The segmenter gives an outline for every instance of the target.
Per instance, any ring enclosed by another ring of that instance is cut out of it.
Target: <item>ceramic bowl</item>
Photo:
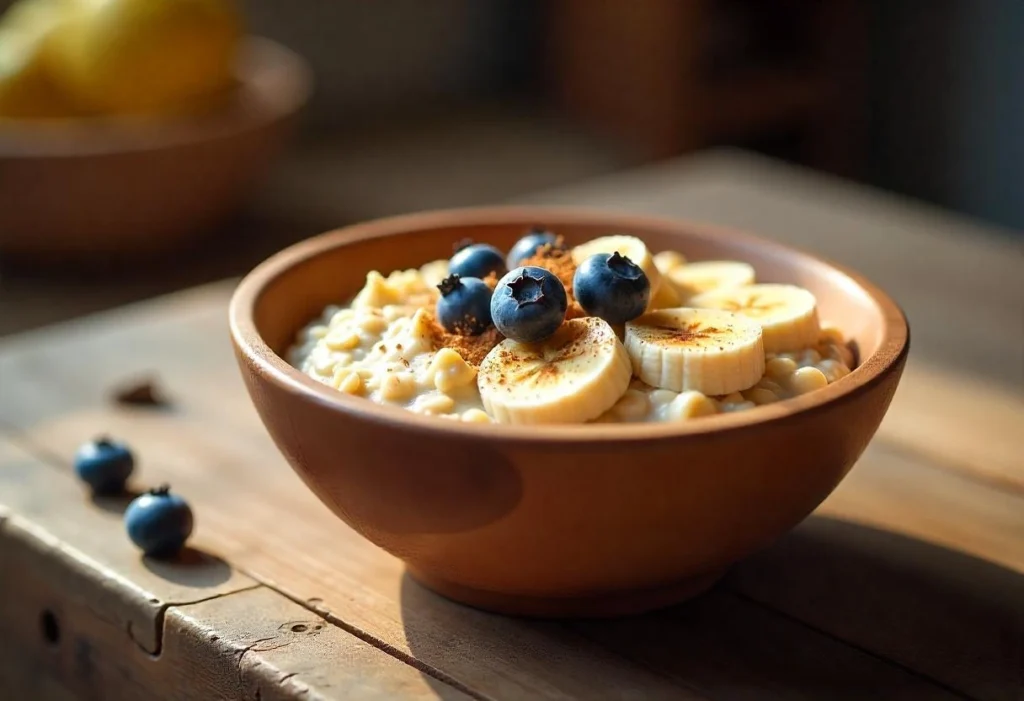
[[[735,561],[769,544],[813,511],[847,474],[875,432],[897,387],[908,351],[908,325],[891,298],[858,275],[792,249],[737,232],[695,224],[604,213],[532,207],[512,207],[426,213],[361,224],[310,239],[273,256],[242,280],[230,304],[231,334],[244,381],[262,421],[285,457],[312,491],[353,529],[402,560],[417,580],[447,597],[485,609],[534,616],[600,616],[639,612],[685,599],[709,588]],[[467,237],[506,249],[530,226],[540,222],[575,243],[613,232],[628,232],[642,238],[653,251],[676,249],[692,260],[728,258],[752,262],[762,281],[786,281],[809,288],[818,297],[822,319],[838,325],[859,349],[861,363],[851,374],[819,391],[756,409],[675,423],[527,427],[467,424],[419,415],[340,393],[300,373],[281,359],[297,332],[329,304],[344,302],[360,289],[367,271],[410,268],[450,254],[452,242]]]
[[[201,114],[158,118],[82,118],[48,121],[0,120],[0,254],[43,261],[99,256],[156,253],[167,250],[211,226],[238,204],[259,176],[265,172],[293,126],[294,119],[308,96],[312,79],[304,61],[289,50],[269,40],[252,37],[244,43],[237,75],[238,86],[222,103]]]

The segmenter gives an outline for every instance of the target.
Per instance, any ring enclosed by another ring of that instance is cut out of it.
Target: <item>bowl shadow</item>
[[[492,697],[516,679],[497,680],[491,669],[508,664],[489,660],[485,666],[471,660],[475,654],[529,661],[542,649],[559,649],[569,656],[560,666],[590,669],[592,693],[611,697],[630,689],[615,687],[629,680],[663,687],[667,679],[678,685],[680,697],[728,698],[740,689],[756,690],[766,698],[950,698],[1013,699],[1024,687],[1024,574],[989,561],[904,535],[830,517],[812,516],[773,546],[737,564],[715,589],[695,599],[651,613],[613,620],[543,621],[507,618],[476,611],[433,594],[407,575],[402,579],[401,600],[404,631],[412,656],[484,696]],[[546,681],[570,696],[580,694],[579,680],[555,671]],[[440,699],[465,698],[452,686],[424,672],[424,678]],[[612,651],[614,670],[605,667],[607,652]],[[452,656],[453,646],[470,654]]]

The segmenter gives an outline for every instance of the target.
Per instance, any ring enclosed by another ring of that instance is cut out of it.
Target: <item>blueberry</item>
[[[99,495],[110,495],[123,493],[126,481],[134,469],[134,457],[126,445],[106,437],[101,437],[80,446],[75,455],[74,468],[78,477],[90,486],[93,492]]]
[[[459,249],[449,260],[449,273],[458,275],[463,278],[477,278],[482,279],[493,273],[499,277],[506,272],[505,260],[502,252],[493,246],[486,244],[469,244]]]
[[[533,256],[543,245],[549,245],[554,249],[563,250],[564,246],[560,237],[538,226],[533,228],[529,231],[513,245],[506,260],[508,268],[513,268],[520,265],[523,261]]]
[[[589,315],[599,317],[612,324],[622,324],[639,316],[645,311],[650,297],[650,283],[644,271],[629,259],[617,253],[600,253],[587,258],[576,270],[573,281],[574,297]]]
[[[559,327],[564,319],[567,308],[567,294],[560,280],[548,270],[533,266],[516,268],[504,276],[498,283],[492,296],[490,310],[494,324],[504,336],[520,342],[537,342],[551,336]]]
[[[438,285],[441,295],[436,306],[437,319],[447,332],[465,335],[478,335],[492,325],[491,312],[490,308],[492,292],[491,288],[479,278],[468,277],[462,278],[456,274],[452,274]]]
[[[149,556],[166,556],[175,554],[181,549],[193,530],[193,513],[186,501],[176,494],[171,494],[168,487],[164,485],[139,496],[129,504],[124,514],[124,521],[129,537],[136,546]]]

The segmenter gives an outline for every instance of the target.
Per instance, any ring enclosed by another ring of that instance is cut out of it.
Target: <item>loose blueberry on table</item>
[[[163,557],[174,555],[182,548],[193,530],[193,513],[187,502],[182,497],[171,493],[168,486],[163,485],[137,497],[128,506],[124,515],[124,521],[127,532],[132,542],[148,556]]]
[[[458,275],[463,278],[477,278],[482,279],[493,273],[499,277],[506,272],[505,258],[502,252],[494,246],[487,244],[470,244],[458,250],[449,261],[449,273]]]
[[[113,495],[123,493],[126,482],[134,467],[134,456],[127,446],[106,436],[102,436],[80,446],[75,455],[74,468],[79,479],[88,484],[94,493],[100,495]]]
[[[574,297],[589,315],[599,317],[611,324],[623,324],[643,314],[650,298],[650,283],[644,271],[628,258],[615,252],[596,254],[586,259],[576,270],[573,280]]]
[[[436,315],[438,321],[447,332],[465,335],[479,335],[492,325],[491,306],[492,289],[479,278],[469,277],[464,278],[457,274],[451,274],[437,286],[441,294],[436,305]]]
[[[553,335],[564,320],[568,304],[565,288],[554,274],[543,268],[528,266],[513,269],[499,281],[492,296],[490,308],[492,319],[499,332],[516,341],[529,343],[541,341]]]
[[[564,250],[564,245],[560,237],[538,226],[533,228],[513,245],[507,257],[507,265],[509,269],[519,266],[524,261],[534,255],[545,246],[550,246],[552,250]]]

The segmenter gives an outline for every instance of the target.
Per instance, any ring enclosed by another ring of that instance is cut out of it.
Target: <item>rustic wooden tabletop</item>
[[[353,534],[305,489],[266,437],[239,381],[227,338],[225,312],[231,281],[0,341],[0,699],[418,698],[475,699],[1024,699],[1024,249],[1019,242],[940,212],[748,156],[724,153],[638,171],[531,198],[533,202],[591,205],[737,225],[833,258],[868,275],[902,303],[912,323],[913,349],[903,384],[877,437],[849,477],[816,513],[773,547],[736,566],[720,586],[696,601],[655,614],[603,622],[531,622],[478,612],[441,599],[410,581],[397,561]],[[173,563],[141,559],[122,532],[123,499],[90,499],[71,474],[71,455],[80,441],[106,431],[130,441],[141,457],[135,485],[169,482],[192,502],[198,518],[192,549]],[[168,409],[118,407],[108,400],[112,386],[155,372],[173,402]]]

